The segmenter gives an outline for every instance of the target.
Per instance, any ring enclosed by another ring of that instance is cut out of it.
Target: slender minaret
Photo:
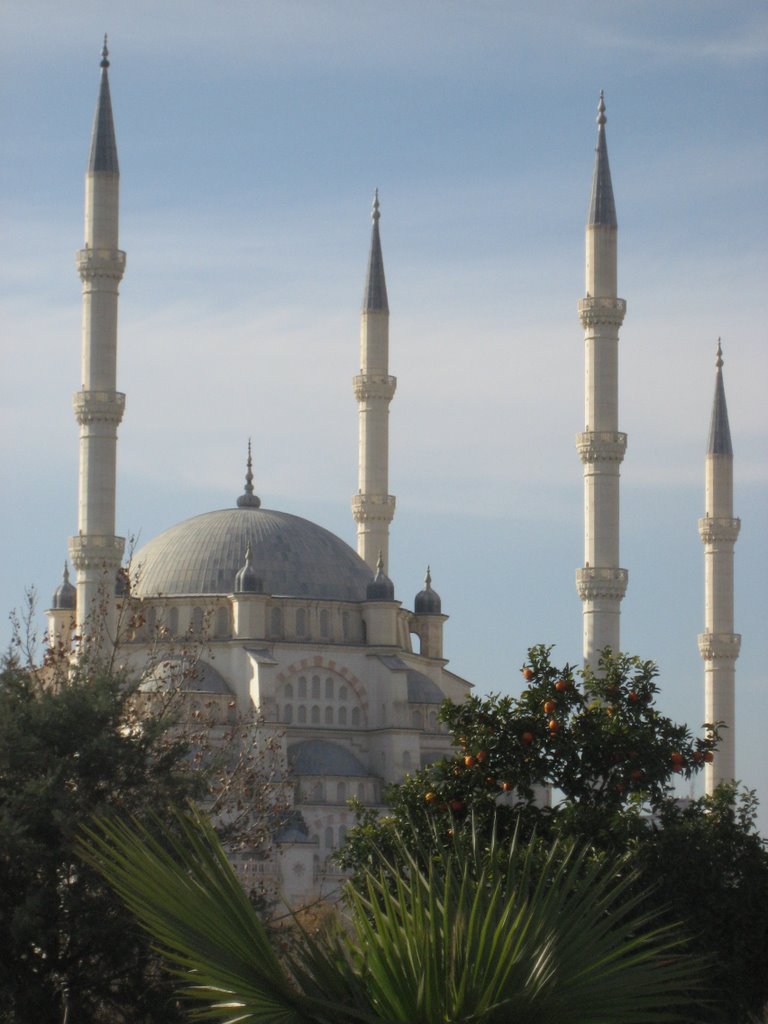
[[[125,255],[118,247],[119,172],[108,77],[108,49],[105,35],[101,64],[101,82],[93,129],[89,162],[85,182],[85,246],[77,255],[77,264],[82,283],[83,306],[81,390],[74,395],[74,411],[80,427],[80,448],[78,534],[70,539],[70,555],[77,572],[77,622],[79,632],[99,642],[105,634],[113,637],[115,580],[123,552],[125,539],[115,536],[116,468],[117,427],[122,418],[125,396],[116,391],[118,285],[124,272]]]
[[[585,662],[596,666],[600,652],[608,646],[614,651],[620,650],[620,603],[626,590],[628,575],[626,570],[619,567],[619,486],[620,466],[626,449],[627,437],[618,431],[618,333],[626,311],[626,301],[617,297],[617,223],[605,134],[605,104],[601,91],[597,117],[598,132],[591,198],[586,228],[586,297],[579,301],[578,309],[585,335],[585,431],[577,435],[577,446],[584,469],[584,567],[577,570],[577,588],[583,603],[583,654]]]
[[[388,493],[388,429],[389,405],[395,393],[396,378],[388,374],[389,310],[379,230],[380,215],[378,193],[376,189],[372,214],[373,224],[368,268],[363,299],[361,321],[361,371],[352,381],[359,408],[359,459],[358,492],[352,499],[353,516],[357,525],[357,551],[375,574],[380,554],[384,573],[388,571],[389,526],[395,512],[395,497]]]
[[[723,722],[725,726],[713,763],[705,765],[705,787],[708,794],[712,793],[716,784],[735,779],[735,662],[740,650],[741,636],[734,633],[734,546],[740,530],[740,520],[733,517],[733,456],[722,371],[723,362],[721,345],[718,339],[715,387],[705,471],[705,516],[699,520],[699,532],[704,546],[705,568],[705,632],[699,635],[698,646],[705,665],[705,720],[709,723]]]

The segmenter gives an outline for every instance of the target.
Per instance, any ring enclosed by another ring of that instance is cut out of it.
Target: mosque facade
[[[318,525],[288,513],[263,508],[255,492],[249,444],[243,491],[229,507],[195,516],[165,530],[133,555],[130,587],[125,588],[124,540],[115,534],[117,432],[126,399],[117,389],[118,290],[126,262],[119,245],[119,169],[108,77],[106,40],[86,181],[84,247],[77,255],[83,306],[82,385],[73,402],[80,433],[80,465],[77,531],[68,544],[77,584],[65,573],[48,613],[51,636],[96,632],[95,644],[119,642],[125,662],[140,668],[160,646],[171,663],[179,644],[193,637],[201,643],[195,673],[184,685],[226,715],[259,712],[265,727],[278,737],[290,771],[292,812],[278,839],[273,882],[293,904],[305,901],[337,882],[330,857],[355,819],[348,800],[381,807],[383,786],[446,754],[451,744],[436,715],[444,698],[460,702],[470,691],[470,682],[449,671],[443,649],[444,614],[429,573],[410,610],[401,603],[387,574],[389,535],[396,505],[388,485],[388,421],[397,381],[389,372],[389,310],[376,195],[361,318],[360,369],[352,384],[359,411],[359,481],[351,506],[357,533],[357,550]],[[584,471],[585,559],[576,576],[584,613],[584,658],[591,662],[606,645],[619,650],[619,608],[629,577],[619,563],[619,470],[628,440],[618,429],[618,333],[627,305],[617,295],[617,221],[607,153],[605,108],[601,95],[595,166],[586,235],[586,296],[578,304],[585,335],[585,427],[576,440]],[[707,466],[707,511],[700,528],[706,551],[707,618],[700,642],[712,715],[733,721],[734,664],[739,638],[733,631],[733,547],[739,527],[732,510],[732,454],[720,359]],[[708,786],[734,775],[733,743]],[[129,607],[132,627],[117,637],[121,611]]]

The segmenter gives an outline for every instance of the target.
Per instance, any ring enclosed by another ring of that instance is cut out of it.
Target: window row
[[[357,728],[363,726],[363,718],[361,709],[358,705],[349,709],[345,706],[336,707],[332,705],[326,705],[323,709],[318,705],[309,706],[302,704],[297,706],[294,718],[294,705],[286,702],[283,706],[283,711],[281,720],[283,724],[309,724],[314,725],[337,726]]]
[[[308,802],[323,803],[330,803],[334,802],[344,804],[348,799],[355,797],[361,801],[365,801],[369,798],[368,789],[365,782],[349,783],[342,781],[333,782],[326,780],[318,780],[303,787],[303,800]]]

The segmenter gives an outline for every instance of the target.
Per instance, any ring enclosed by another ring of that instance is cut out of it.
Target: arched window
[[[324,829],[324,843],[325,847],[329,849],[333,848],[333,829],[329,826]]]
[[[295,620],[296,624],[296,635],[303,638],[306,634],[306,610],[300,607],[296,612]]]
[[[177,607],[173,607],[169,609],[167,618],[168,630],[171,635],[174,636],[178,635],[179,623],[179,612]]]
[[[155,635],[157,624],[157,611],[154,606],[151,606],[146,610],[145,621],[147,636],[152,637]]]
[[[343,706],[339,708],[338,715],[338,724],[343,726],[347,726],[347,708]]]
[[[313,699],[319,699],[321,694],[321,682],[319,676],[312,676],[312,687],[311,694]]]
[[[298,709],[298,724],[306,724],[307,718],[306,706],[300,705]]]
[[[360,801],[365,801],[365,784],[361,781],[357,786],[357,796]]]
[[[359,707],[353,707],[351,715],[351,721],[352,727],[359,727],[361,719],[361,715]]]
[[[342,684],[339,689],[338,696],[339,701],[347,701],[347,689],[346,685]]]
[[[279,638],[282,634],[282,609],[278,607],[272,607],[270,615],[270,633],[272,637]]]
[[[339,835],[339,847],[343,844],[346,838],[347,831],[347,827],[342,824],[339,828],[338,837]]]
[[[290,682],[285,685],[284,691],[284,695],[287,700],[292,700],[294,696],[293,685]]]
[[[429,730],[432,731],[437,731],[437,713],[434,711],[430,711],[428,716]]]
[[[326,725],[333,725],[333,714],[334,710],[332,706],[326,706],[324,713],[324,720]]]
[[[325,698],[328,700],[332,700],[334,696],[334,682],[332,677],[327,677],[325,681]]]
[[[421,712],[418,710],[414,710],[412,713],[412,727],[418,729],[422,729],[423,725]]]
[[[319,706],[315,705],[311,707],[311,724],[320,724],[320,710]]]
[[[322,802],[324,795],[322,781],[317,780],[312,786],[309,799],[316,802]]]
[[[198,607],[193,608],[191,624],[192,631],[196,634],[201,634],[203,630],[204,617],[202,608]]]
[[[402,765],[404,770],[408,771],[411,767],[411,757],[410,752],[406,750],[403,752],[402,759]]]
[[[345,610],[342,613],[342,635],[344,640],[350,640],[350,615],[349,611]]]
[[[285,724],[291,724],[293,717],[293,708],[292,704],[286,704],[284,707],[284,713],[283,720]]]
[[[305,677],[301,676],[298,681],[298,698],[303,699],[307,697],[307,681]]]
[[[337,802],[342,803],[346,801],[347,797],[347,787],[345,782],[339,781],[337,784]]]
[[[230,631],[229,618],[229,610],[225,607],[221,607],[217,609],[216,615],[215,634],[218,637],[224,637],[228,636]]]
[[[319,627],[321,638],[328,638],[330,635],[330,617],[327,609],[323,609],[320,611],[319,622]]]

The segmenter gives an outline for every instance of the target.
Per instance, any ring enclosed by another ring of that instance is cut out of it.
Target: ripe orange
[[[548,700],[543,704],[543,709],[546,714],[552,714],[556,708],[556,702],[553,700]]]
[[[425,794],[425,802],[432,802],[436,800],[437,796],[435,793],[430,791]]]
[[[525,745],[529,745],[533,742],[534,736],[530,731],[525,731],[521,736],[521,742]]]
[[[466,766],[472,768],[475,763],[475,759],[472,755],[468,755],[464,757],[464,763]]]
[[[513,788],[511,783],[508,781],[504,781],[501,785],[501,787],[504,792],[508,792]]]
[[[558,692],[563,692],[568,689],[570,684],[566,679],[560,679],[553,684]]]
[[[481,763],[487,759],[487,752],[484,750],[482,750],[477,752],[476,756],[476,760]]]
[[[631,779],[636,782],[643,780],[644,776],[644,772],[638,769],[636,769],[631,772]]]
[[[558,722],[554,719],[551,719],[548,724],[549,732],[554,733],[558,731],[560,727]]]
[[[707,763],[712,763],[714,759],[714,755],[711,751],[707,751],[704,755],[703,759]]]
[[[465,805],[464,801],[459,799],[454,799],[449,802],[450,809],[455,812],[458,812],[464,809]]]
[[[628,701],[635,703],[639,701],[639,695],[635,691],[631,691],[628,695]]]
[[[534,677],[534,673],[532,668],[527,667],[522,670],[523,677],[527,681],[531,681]]]

